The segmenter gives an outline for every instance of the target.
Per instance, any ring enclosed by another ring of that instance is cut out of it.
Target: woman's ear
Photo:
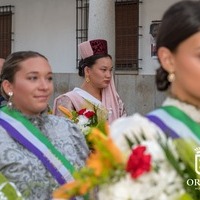
[[[85,77],[88,77],[89,75],[90,68],[87,66],[86,67],[85,65],[84,70]]]
[[[13,92],[12,84],[7,80],[4,80],[2,83],[2,87],[5,93],[8,95],[9,92]]]
[[[171,73],[175,71],[174,58],[173,54],[172,53],[168,48],[164,47],[160,47],[158,50],[157,55],[162,66],[167,72]]]

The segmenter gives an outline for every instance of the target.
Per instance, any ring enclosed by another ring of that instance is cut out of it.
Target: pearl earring
[[[170,83],[174,81],[175,79],[175,74],[173,73],[169,73],[167,78]]]
[[[7,106],[10,108],[12,108],[13,104],[12,102],[13,92],[8,92],[9,100],[8,98]]]

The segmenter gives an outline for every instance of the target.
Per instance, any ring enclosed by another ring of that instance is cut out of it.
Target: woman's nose
[[[112,74],[112,71],[108,70],[106,74],[106,76],[110,78]]]
[[[41,89],[45,89],[45,90],[49,88],[50,86],[50,85],[49,81],[45,79],[41,79],[40,84],[39,82],[40,86],[39,84],[40,88]]]

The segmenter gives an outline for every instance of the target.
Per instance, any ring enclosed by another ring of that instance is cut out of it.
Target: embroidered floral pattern
[[[93,52],[94,55],[99,54],[107,54],[107,42],[104,40],[94,40],[90,41],[90,42]]]

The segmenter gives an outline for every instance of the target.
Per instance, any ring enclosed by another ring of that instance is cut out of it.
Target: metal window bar
[[[116,16],[116,20],[120,20],[116,22],[116,61],[115,59],[116,65],[116,70],[125,71],[138,71],[138,63],[139,59],[138,58],[139,27],[139,3],[142,3],[138,0],[115,0]],[[135,10],[130,10],[130,9],[134,9]]]
[[[76,66],[78,69],[78,64],[80,60],[78,49],[78,45],[82,42],[86,41],[88,38],[88,26],[89,8],[89,0],[76,0],[76,60],[77,64]]]
[[[12,34],[13,36],[12,29],[12,15],[14,14],[13,9],[14,11],[14,6],[10,5],[6,5],[8,6],[0,6],[0,56],[1,58],[5,58],[11,53],[12,43]]]
[[[130,3],[128,2],[134,3],[138,3],[138,0],[115,0],[116,4],[118,2],[123,3],[121,2],[126,3]]]
[[[89,0],[76,0],[76,49],[77,47],[76,52],[77,69],[78,67],[78,63],[80,59],[78,49],[78,44],[87,40],[88,38],[88,25],[89,5]],[[135,50],[137,55],[136,57],[134,56],[130,61],[129,56],[125,59],[127,60],[121,59],[117,60],[119,61],[118,66],[115,67],[119,70],[132,70],[137,71],[138,69],[138,61],[140,60],[138,57],[138,50],[139,30],[139,26],[137,23],[137,31],[131,37],[137,38],[137,43],[135,46]],[[131,3],[137,4],[142,3],[142,1],[136,0],[115,0],[115,4],[133,4]],[[137,16],[139,13],[138,11],[138,13]]]

